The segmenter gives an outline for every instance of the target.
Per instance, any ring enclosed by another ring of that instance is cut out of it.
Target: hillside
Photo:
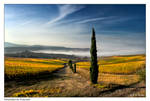
[[[58,54],[53,54],[41,53],[37,53],[26,50],[26,51],[15,53],[8,53],[4,55],[7,57],[16,57],[29,58],[61,58],[74,59],[79,58],[79,57],[72,55]]]
[[[73,48],[69,47],[57,46],[51,46],[37,45],[24,45],[11,43],[5,42],[5,51],[4,49],[5,53],[14,53],[21,52],[26,50],[33,51],[45,50],[54,51],[67,51],[65,52],[70,51],[89,51],[89,48]]]

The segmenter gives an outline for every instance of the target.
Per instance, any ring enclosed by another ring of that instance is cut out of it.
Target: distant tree
[[[68,63],[69,67],[72,62],[72,60],[69,60]]]
[[[74,65],[73,72],[76,73],[76,62]]]
[[[97,58],[97,53],[96,44],[95,31],[93,27],[92,32],[91,45],[90,53],[91,55],[91,60],[90,73],[90,77],[91,81],[93,84],[97,83],[98,75],[98,71],[99,73],[98,69]]]
[[[69,66],[73,71],[72,60],[69,60],[68,63]]]

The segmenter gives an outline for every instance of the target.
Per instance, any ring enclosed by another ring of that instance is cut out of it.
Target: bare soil
[[[22,91],[23,90],[40,90],[45,91],[41,94],[38,95],[41,97],[47,96],[50,97],[145,97],[146,93],[145,92],[145,83],[141,81],[142,82],[134,80],[134,82],[127,83],[119,83],[106,81],[102,79],[100,79],[98,80],[98,84],[95,85],[90,83],[89,74],[90,73],[86,70],[77,68],[77,73],[73,73],[71,69],[69,67],[65,67],[61,69],[53,73],[52,73],[44,79],[40,79],[24,81],[11,81],[5,82],[5,97],[12,97],[14,93],[17,93]],[[99,74],[107,77],[109,75],[107,74]],[[129,79],[130,78],[134,77],[136,75],[130,75]],[[112,80],[115,81],[117,81],[117,79]]]

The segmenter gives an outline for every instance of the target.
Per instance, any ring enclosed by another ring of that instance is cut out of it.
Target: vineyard
[[[141,96],[141,97],[145,96],[145,69],[146,71],[145,64],[145,55],[132,55],[130,56],[121,56],[99,57],[98,60],[99,70],[98,79],[98,83],[93,85],[91,85],[90,80],[89,70],[90,66],[90,60],[84,60],[77,62],[76,63],[76,73],[74,73],[70,67],[63,68],[65,63],[69,63],[67,59],[50,59],[28,58],[19,58],[5,57],[5,96],[10,97],[55,97],[59,96],[59,97],[82,96],[107,96],[105,97],[112,96]],[[42,80],[38,78],[43,77]],[[134,93],[136,95],[131,95]],[[75,61],[77,60],[73,60],[71,61]]]
[[[27,58],[10,58],[6,57],[5,60],[5,78],[10,80],[11,79],[27,78],[31,78],[31,76],[35,76],[37,77],[43,74],[50,73],[56,70],[64,67],[65,60],[51,59],[43,59]]]
[[[143,68],[145,68],[145,57],[144,55],[141,55],[137,56],[119,56],[105,57],[101,59],[100,58],[98,62],[99,66],[99,72],[102,73],[120,74],[129,74],[137,72],[137,70],[139,70]],[[89,69],[90,65],[90,62],[78,62],[77,65],[78,69],[79,68]]]

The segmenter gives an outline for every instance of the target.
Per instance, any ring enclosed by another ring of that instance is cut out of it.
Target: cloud
[[[107,12],[104,12],[105,16],[102,14],[97,14],[103,12],[103,10],[99,10],[101,11],[92,14],[92,13],[87,16],[85,15],[89,13],[89,9],[87,12],[85,6],[79,5],[57,5],[58,9],[51,9],[47,11],[44,8],[40,11],[36,9],[31,9],[31,13],[30,11],[24,12],[19,11],[17,12],[9,11],[11,12],[6,12],[5,19],[6,20],[5,25],[6,23],[5,32],[5,41],[6,41],[23,44],[27,44],[32,45],[32,44],[39,45],[51,45],[60,46],[86,48],[90,48],[91,32],[91,25],[93,26],[94,25],[96,30],[97,47],[98,51],[98,55],[107,55],[128,54],[145,53],[145,32],[143,33],[138,33],[133,31],[127,30],[122,30],[119,25],[123,25],[127,24],[133,20],[139,20],[138,17],[114,15],[114,13],[111,13],[107,16],[106,17]],[[78,11],[80,14],[74,17],[69,16],[77,13]],[[44,14],[48,14],[47,16],[41,16],[42,12],[46,12]],[[50,17],[48,13],[47,12],[51,13],[52,16]],[[95,23],[93,24],[92,22],[101,22],[99,23]],[[52,19],[51,19],[54,15],[56,17]],[[87,13],[83,14],[86,10]],[[129,27],[133,27],[130,24]],[[36,40],[32,39],[36,38]],[[49,18],[46,17],[49,16]]]
[[[104,21],[103,20],[103,25],[104,27],[108,26],[113,26],[118,24],[122,24],[130,22],[133,22],[135,20],[139,20],[139,18],[137,17],[130,17],[126,16],[128,17],[124,16],[115,16],[111,18]],[[105,25],[106,26],[104,26],[104,25]]]
[[[71,14],[80,10],[84,8],[84,6],[68,5],[59,5],[58,8],[59,12],[59,16],[52,20],[46,23],[48,24],[52,24],[61,20]]]
[[[26,21],[20,24],[22,26],[28,24],[32,22],[31,20],[27,21]]]
[[[105,24],[105,28],[107,26],[111,26],[115,24],[119,24],[130,20],[134,20],[138,18],[136,17],[127,17],[113,16],[107,16],[109,17],[104,17],[90,18],[86,19],[82,20],[84,19],[76,21],[77,24],[83,24],[91,22],[101,21],[103,24],[104,26]]]
[[[77,22],[78,23],[83,24],[81,23],[86,23],[95,21],[107,19],[105,18],[90,18],[92,19],[88,19]]]
[[[101,21],[99,20],[103,21],[104,20],[114,18],[112,16],[110,17],[102,17],[94,18],[86,19],[81,21],[75,22],[81,24],[83,23],[86,23],[96,21]]]

